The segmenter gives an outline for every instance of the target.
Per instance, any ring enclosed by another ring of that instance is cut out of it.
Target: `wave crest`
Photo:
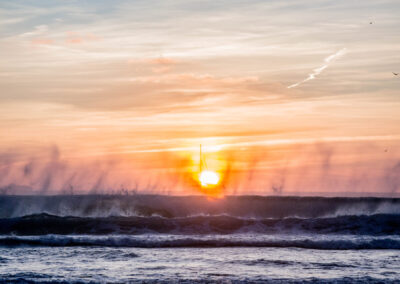
[[[15,236],[0,237],[0,246],[45,246],[56,247],[93,246],[116,247],[156,248],[172,248],[195,247],[260,247],[283,248],[298,248],[309,249],[332,250],[376,249],[400,249],[400,240],[397,238],[388,238],[348,239],[311,239],[307,238],[287,239],[278,238],[261,240],[249,238],[214,238],[189,237],[179,238],[138,238],[131,236],[110,236],[104,237],[82,236],[60,236],[48,235],[37,237],[31,236],[27,237]]]
[[[86,195],[82,196],[0,196],[0,218],[21,217],[27,215],[46,213],[59,216],[96,217],[123,216],[160,216],[168,218],[204,215],[226,215],[247,218],[285,218],[290,217],[309,218],[332,217],[351,215],[400,214],[400,199],[394,198],[334,198],[312,197],[285,197],[233,196],[212,200],[206,197],[198,196],[188,196],[184,197],[151,195],[116,196],[98,195]]]
[[[289,234],[300,233],[327,234],[379,235],[400,235],[400,215],[388,214],[353,216],[342,216],[325,218],[240,218],[226,215],[218,216],[203,216],[168,218],[154,216],[150,217],[122,217],[118,216],[97,218],[85,217],[62,217],[45,214],[39,214],[15,218],[0,219],[0,234],[35,235],[58,234],[62,235],[79,234],[99,235],[112,234],[145,234],[149,233],[190,235],[251,233],[266,234],[279,234],[284,233]]]

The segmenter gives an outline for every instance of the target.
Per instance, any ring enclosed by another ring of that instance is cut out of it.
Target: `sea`
[[[75,195],[35,196],[0,196],[0,283],[400,283],[400,198],[351,197],[241,196],[228,196],[224,197],[147,195]]]

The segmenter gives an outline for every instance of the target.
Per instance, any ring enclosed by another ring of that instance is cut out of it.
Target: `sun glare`
[[[200,177],[199,179],[202,186],[204,187],[217,185],[219,181],[219,177],[218,174],[212,171],[205,170],[207,171],[203,171],[200,173]]]

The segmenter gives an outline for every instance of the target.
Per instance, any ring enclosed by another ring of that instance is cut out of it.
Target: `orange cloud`
[[[31,43],[35,45],[50,45],[54,43],[55,42],[51,39],[41,38],[36,38],[32,40]]]
[[[155,66],[151,68],[151,69],[153,73],[165,73],[171,70],[173,65],[177,64],[177,61],[170,58],[160,57],[158,58],[156,58],[148,60],[148,63]]]
[[[174,66],[178,64],[180,62],[176,60],[171,58],[162,57],[158,57],[159,58],[134,59],[128,60],[128,64],[137,64],[146,66],[146,68],[149,68],[151,72],[158,74],[166,73],[172,70]]]
[[[83,42],[83,39],[81,38],[69,38],[71,39],[67,39],[66,42],[72,44],[78,44]]]
[[[96,41],[100,39],[100,38],[92,34],[86,34],[82,35],[82,34],[75,32],[69,31],[65,34],[67,34],[67,38],[66,38],[65,42],[71,44],[80,44],[84,42],[92,41]]]
[[[175,60],[170,58],[160,57],[158,58],[153,58],[148,60],[148,63],[156,65],[173,65],[178,63],[179,62]]]

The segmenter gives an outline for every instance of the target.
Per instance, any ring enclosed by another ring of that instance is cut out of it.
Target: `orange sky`
[[[333,2],[319,1],[250,1],[246,3],[238,1],[199,2],[191,1],[116,1],[99,1],[82,4],[78,1],[41,1],[37,3],[18,1],[0,4],[0,185],[4,189],[25,187],[44,193],[65,192],[73,188],[77,192],[107,192],[134,189],[142,192],[180,194],[197,194],[200,190],[196,171],[199,166],[198,146],[202,143],[209,168],[220,175],[221,181],[216,191],[226,194],[294,194],[308,192],[331,194],[337,192],[379,192],[391,195],[400,190],[400,103],[399,98],[400,78],[391,72],[400,72],[398,25],[400,6],[396,1],[367,1],[350,3],[341,0]]]

